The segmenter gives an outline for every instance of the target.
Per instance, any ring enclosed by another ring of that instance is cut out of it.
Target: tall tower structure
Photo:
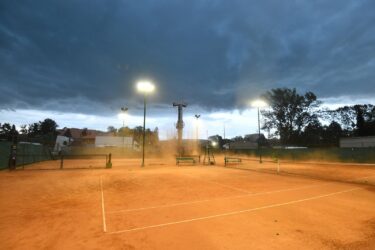
[[[184,149],[183,151],[182,139],[184,123],[183,120],[183,108],[187,107],[187,104],[185,103],[180,103],[174,102],[173,105],[173,107],[178,107],[178,118],[176,126],[176,128],[178,132],[178,153],[180,157],[181,155],[182,157]]]

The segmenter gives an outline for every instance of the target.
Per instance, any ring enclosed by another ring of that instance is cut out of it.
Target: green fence
[[[252,150],[230,150],[225,152],[236,154],[244,154],[249,156],[258,157],[260,153],[266,158],[275,159],[299,161],[336,162],[361,163],[375,163],[375,148],[327,148],[285,149],[280,149],[264,148],[260,151],[256,149]]]
[[[0,169],[3,169],[8,168],[8,163],[11,146],[12,145],[11,142],[4,141],[0,141]]]
[[[18,166],[52,159],[52,156],[48,147],[40,144],[34,143],[21,143],[23,142],[17,144],[17,150],[16,165]],[[3,141],[0,144],[0,169],[4,169],[8,168],[8,164],[11,146],[11,142]]]

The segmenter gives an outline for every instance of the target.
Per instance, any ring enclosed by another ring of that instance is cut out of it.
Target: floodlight
[[[146,81],[139,81],[137,84],[137,91],[144,94],[150,93],[154,91],[155,87],[152,82]]]
[[[263,107],[266,107],[268,104],[264,101],[260,99],[256,100],[255,100],[250,104],[254,107],[261,108]]]

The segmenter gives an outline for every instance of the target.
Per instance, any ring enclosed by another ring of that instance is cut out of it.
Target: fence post
[[[112,166],[111,157],[111,153],[109,153],[108,158],[108,162],[106,164],[106,168],[111,168]]]
[[[60,168],[61,169],[63,169],[63,163],[64,157],[65,156],[61,155]]]

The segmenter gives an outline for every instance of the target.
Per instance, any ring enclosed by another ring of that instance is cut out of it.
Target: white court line
[[[284,161],[280,161],[280,165],[281,163],[292,164],[304,164],[326,165],[334,165],[351,166],[375,166],[375,164],[373,163],[353,163],[335,162],[302,162]]]
[[[102,210],[102,214],[103,230],[105,232],[107,232],[106,220],[105,213],[104,198],[103,185],[102,180],[102,176],[100,176],[100,180],[101,194],[101,200]]]
[[[108,233],[109,234],[117,234],[130,232],[143,230],[147,229],[163,227],[173,225],[187,223],[191,222],[204,220],[228,216],[235,215],[243,213],[255,211],[271,208],[284,206],[303,202],[318,199],[335,195],[350,192],[361,189],[363,188],[355,188],[342,191],[312,197],[308,198],[291,201],[283,203],[278,203],[270,205],[254,208],[236,211],[225,213],[208,216],[178,221],[167,223],[153,225],[124,230],[116,231]]]
[[[300,187],[284,189],[275,190],[256,193],[252,193],[243,195],[239,195],[233,196],[208,199],[193,201],[177,203],[168,204],[164,205],[154,206],[138,208],[128,209],[124,209],[107,212],[107,214],[121,213],[132,212],[154,209],[172,207],[195,204],[200,203],[216,201],[221,200],[234,199],[257,196],[261,195],[278,193],[282,192],[300,190],[314,187],[318,187],[328,185],[333,185],[331,184],[318,184],[314,185],[311,185]]]

